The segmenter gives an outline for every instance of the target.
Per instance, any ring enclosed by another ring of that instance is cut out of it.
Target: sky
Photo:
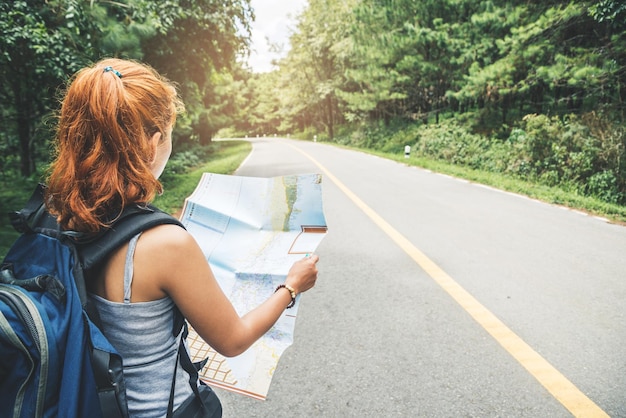
[[[254,10],[256,18],[252,25],[252,41],[250,58],[248,62],[253,72],[268,72],[272,70],[271,60],[281,58],[285,56],[289,47],[289,36],[296,24],[295,17],[307,6],[307,0],[251,0],[251,4]],[[270,43],[275,44],[282,44],[284,53],[280,54],[270,52],[270,48],[268,42],[268,38]]]

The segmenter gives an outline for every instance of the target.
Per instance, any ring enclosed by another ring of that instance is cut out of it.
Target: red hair
[[[56,157],[50,168],[46,200],[50,212],[54,214],[62,228],[84,232],[96,232],[106,226],[119,215],[125,206],[133,204],[148,204],[163,187],[150,170],[153,153],[149,140],[155,133],[160,132],[162,140],[166,138],[169,128],[174,124],[177,112],[182,109],[182,104],[173,85],[151,68],[138,62],[116,59],[106,59],[78,72],[73,78],[62,102],[57,130]]]

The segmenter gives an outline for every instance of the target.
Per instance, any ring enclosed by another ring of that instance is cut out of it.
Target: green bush
[[[500,151],[493,147],[492,139],[473,133],[451,120],[450,120],[438,125],[426,125],[422,126],[419,132],[419,139],[416,145],[416,150],[420,156],[432,158],[477,169],[484,169],[489,170],[494,168],[494,164],[489,160],[489,156],[495,151]]]
[[[626,175],[621,167],[626,156],[623,149],[624,135],[622,129],[601,120],[595,115],[581,118],[572,114],[564,118],[550,117],[543,115],[529,115],[523,119],[519,127],[513,130],[508,140],[512,147],[511,154],[515,158],[510,168],[512,173],[523,176],[527,176],[549,186],[577,184],[580,191],[588,195],[597,197],[607,202],[622,204],[626,203]]]
[[[624,193],[619,190],[617,178],[613,172],[606,170],[595,174],[590,177],[586,186],[585,191],[587,195],[594,196],[608,203],[618,204],[624,201]]]
[[[168,162],[167,171],[172,174],[178,174],[186,172],[189,168],[197,165],[201,162],[201,158],[193,151],[183,151],[185,152],[180,152],[172,156],[172,157]]]
[[[335,141],[341,144],[397,155],[403,154],[405,145],[411,146],[412,155],[488,172],[505,174],[524,180],[551,187],[557,187],[597,198],[609,203],[626,204],[626,134],[624,128],[596,114],[582,116],[549,117],[545,115],[528,115],[515,126],[511,128],[505,126],[490,136],[474,132],[468,120],[446,119],[438,124],[398,123],[387,126],[382,124],[364,125],[351,132],[345,132]]]

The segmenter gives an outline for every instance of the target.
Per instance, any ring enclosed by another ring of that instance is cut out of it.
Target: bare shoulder
[[[147,291],[145,297],[148,301],[162,296],[162,292],[171,294],[175,289],[199,276],[206,275],[205,270],[209,268],[204,255],[193,237],[184,229],[176,225],[161,225],[143,232],[138,242],[135,254],[135,278],[138,283],[144,283],[144,287]]]
[[[136,254],[143,255],[144,260],[148,260],[156,266],[180,266],[181,263],[187,263],[191,262],[196,263],[201,261],[206,263],[206,259],[194,237],[186,230],[177,225],[160,225],[143,232],[139,241]]]
[[[184,229],[176,225],[161,225],[143,232],[138,244],[137,251],[135,257],[147,263],[147,269],[158,276],[165,274],[169,276],[173,269],[181,269],[183,264],[191,262],[195,263],[205,261],[202,252],[194,238]]]
[[[143,232],[142,237],[142,242],[144,249],[156,254],[171,252],[186,251],[197,245],[195,240],[185,229],[175,225],[160,225]]]

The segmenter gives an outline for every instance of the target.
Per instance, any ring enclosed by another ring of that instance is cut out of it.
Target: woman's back
[[[172,299],[168,297],[146,302],[131,302],[134,265],[133,259],[139,235],[129,243],[126,253],[123,282],[124,286],[124,302],[113,302],[94,294],[90,295],[100,315],[102,331],[123,358],[124,376],[127,388],[127,396],[130,413],[134,417],[152,417],[166,415],[171,389],[172,379],[177,360],[180,337],[173,334],[174,327],[175,305]],[[176,367],[177,377],[175,388],[174,407],[180,405],[192,392],[189,382],[189,377],[182,367]]]

